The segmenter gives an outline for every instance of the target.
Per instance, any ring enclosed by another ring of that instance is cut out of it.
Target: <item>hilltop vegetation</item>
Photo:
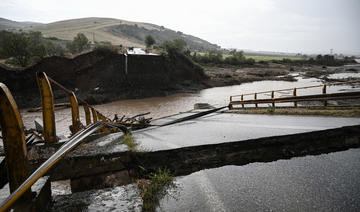
[[[243,51],[232,50],[228,54],[224,54],[220,51],[210,51],[206,53],[194,53],[190,56],[194,61],[207,66],[218,65],[253,65],[256,63],[263,64],[274,63],[292,65],[312,65],[335,66],[339,66],[344,65],[350,63],[355,63],[354,57],[349,57],[347,56],[341,59],[337,58],[333,55],[318,55],[315,57],[299,58],[301,57],[290,57],[258,56],[245,56]]]

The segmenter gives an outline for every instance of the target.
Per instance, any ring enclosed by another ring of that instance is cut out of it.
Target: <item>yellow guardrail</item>
[[[49,170],[67,154],[83,141],[89,135],[105,126],[113,128],[117,128],[121,130],[125,133],[127,133],[127,128],[121,125],[110,123],[104,122],[100,121],[102,122],[97,122],[89,125],[76,133],[64,144],[47,160],[36,170],[17,187],[0,205],[0,212],[4,212],[8,210],[18,199],[30,191],[31,186],[41,177],[46,174],[48,170]]]
[[[102,114],[84,100],[77,98],[73,91],[66,88],[59,83],[49,77],[43,72],[37,72],[36,77],[40,92],[42,104],[42,111],[44,128],[43,129],[43,137],[45,142],[57,142],[54,108],[54,97],[51,83],[60,88],[68,94],[71,108],[72,118],[72,122],[71,129],[73,136],[52,156],[42,165],[28,178],[27,167],[27,153],[24,129],[23,123],[21,119],[19,111],[14,99],[6,85],[0,82],[0,124],[2,132],[2,138],[4,145],[4,154],[6,162],[7,175],[11,194],[0,206],[0,212],[8,210],[20,197],[24,200],[31,200],[32,198],[30,187],[54,165],[70,151],[74,148],[86,137],[92,133],[100,130],[106,132],[110,129],[119,129],[125,133],[128,129],[120,124],[112,123],[111,120]],[[80,121],[79,108],[78,100],[82,103],[84,109],[86,122],[85,128]],[[91,112],[92,114],[93,122],[91,122]]]
[[[19,111],[14,99],[9,90],[3,83],[0,83],[0,123],[2,131],[2,138],[4,146],[4,150],[6,163],[7,174],[9,183],[10,191],[11,192],[15,191],[26,178],[27,174],[26,169],[27,171],[26,161],[27,151],[25,141],[25,136],[23,124]],[[27,192],[23,198],[27,199],[31,198],[31,193]]]
[[[79,131],[83,126],[80,120],[79,109],[79,102],[82,103],[84,109],[85,115],[86,125],[97,122],[99,119],[103,121],[112,121],[94,108],[85,101],[77,97],[76,96],[73,91],[69,90],[59,83],[46,75],[46,73],[42,72],[38,72],[36,76],[39,87],[40,92],[42,101],[42,107],[44,130],[44,140],[47,142],[57,142],[54,109],[54,98],[51,84],[53,84],[62,90],[68,95],[71,108],[72,120],[72,124],[70,127],[70,129],[73,134]],[[104,132],[108,132],[109,130],[107,127],[100,130]],[[90,108],[93,118],[93,122],[91,122]]]

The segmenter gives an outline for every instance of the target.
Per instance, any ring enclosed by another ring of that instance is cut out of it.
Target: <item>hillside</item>
[[[32,28],[32,30],[37,30],[42,32],[45,37],[55,37],[66,40],[71,40],[75,37],[77,33],[83,33],[92,41],[94,40],[98,42],[103,41],[109,41],[113,44],[118,45],[141,47],[144,47],[144,40],[146,35],[151,35],[155,38],[156,43],[160,44],[166,40],[172,40],[178,38],[185,40],[191,50],[208,50],[220,48],[220,47],[199,38],[169,29],[153,24],[137,22],[134,22],[123,20],[107,18],[98,18],[93,17],[87,18],[66,20],[42,25]]]
[[[42,25],[41,23],[31,22],[18,22],[2,18],[0,18],[0,30],[10,30],[10,31],[14,30],[23,29],[28,30],[26,29],[31,29],[36,26]]]

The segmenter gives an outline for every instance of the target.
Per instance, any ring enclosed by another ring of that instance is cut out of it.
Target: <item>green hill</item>
[[[210,43],[202,39],[163,27],[153,24],[137,22],[108,18],[103,18],[90,17],[90,18],[73,19],[39,25],[30,29],[33,30],[41,31],[45,37],[56,37],[65,40],[71,40],[75,37],[77,33],[84,33],[90,41],[94,41],[98,42],[103,41],[108,41],[115,45],[119,45],[140,47],[144,47],[144,40],[146,35],[152,35],[156,41],[157,44],[161,44],[164,40],[172,40],[178,38],[184,39],[191,50],[205,51],[220,48],[219,46]]]

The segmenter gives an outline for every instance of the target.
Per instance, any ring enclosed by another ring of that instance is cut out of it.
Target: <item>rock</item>
[[[194,109],[213,109],[216,108],[207,103],[197,103],[195,104],[194,105]]]

